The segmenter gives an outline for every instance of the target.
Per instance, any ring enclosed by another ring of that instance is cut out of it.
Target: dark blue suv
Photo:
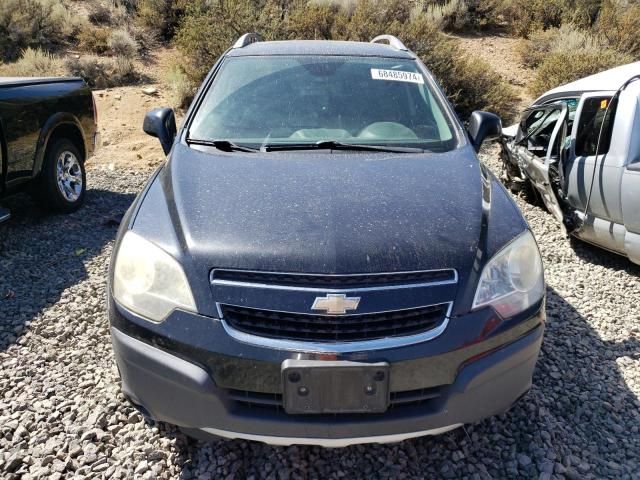
[[[520,212],[496,178],[477,160],[476,152],[485,139],[500,135],[500,119],[490,113],[474,112],[465,131],[429,71],[397,38],[384,35],[369,43],[317,41],[262,42],[256,34],[247,34],[222,56],[204,82],[178,131],[171,109],[156,109],[146,116],[144,130],[160,139],[168,161],[154,174],[125,217],[115,245],[109,277],[108,300],[112,339],[125,395],[152,417],[178,425],[191,434],[256,440],[274,444],[313,444],[331,446],[394,441],[440,433],[505,411],[529,390],[542,339],[545,321],[543,268],[536,242]]]

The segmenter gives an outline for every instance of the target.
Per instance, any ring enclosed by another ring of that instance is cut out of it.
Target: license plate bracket
[[[384,362],[374,363],[367,363],[343,361],[287,360],[281,366],[283,389],[283,399],[285,411],[290,414],[362,413],[380,413],[387,410],[389,403],[389,364]]]

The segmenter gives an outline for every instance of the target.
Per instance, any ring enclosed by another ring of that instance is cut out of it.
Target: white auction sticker
[[[424,77],[419,73],[404,71],[393,70],[379,69],[372,68],[371,73],[372,79],[383,80],[397,81],[415,83],[420,84],[424,84]]]

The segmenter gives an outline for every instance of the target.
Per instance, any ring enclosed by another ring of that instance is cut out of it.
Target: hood
[[[502,136],[505,138],[513,138],[517,136],[519,126],[521,126],[517,123],[502,129]]]
[[[368,273],[453,268],[466,272],[473,263],[482,223],[482,180],[479,163],[470,147],[439,154],[394,154],[371,152],[322,151],[318,152],[226,153],[215,150],[204,152],[176,143],[168,164],[160,176],[169,212],[177,238],[197,266],[209,270],[216,267],[271,271],[319,273]]]

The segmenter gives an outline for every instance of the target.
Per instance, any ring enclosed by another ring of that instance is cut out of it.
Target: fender
[[[49,140],[52,134],[56,128],[62,125],[71,125],[77,128],[81,135],[83,144],[82,146],[85,152],[89,151],[86,142],[86,134],[79,120],[72,114],[64,112],[60,112],[50,116],[41,129],[39,138],[36,147],[36,151],[34,165],[32,175],[34,178],[40,173],[44,159],[44,157]]]

